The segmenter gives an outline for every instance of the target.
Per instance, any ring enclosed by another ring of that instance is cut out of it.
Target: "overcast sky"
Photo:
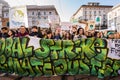
[[[55,5],[56,8],[59,14],[62,21],[69,21],[71,16],[78,10],[81,5],[86,4],[89,2],[100,2],[101,5],[114,5],[112,6],[119,4],[120,4],[120,0],[4,0],[7,1],[10,5],[11,6],[29,5]]]

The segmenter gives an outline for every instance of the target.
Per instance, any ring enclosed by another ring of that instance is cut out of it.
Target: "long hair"
[[[84,35],[84,29],[82,28],[80,28],[77,30],[77,34],[79,34],[80,29],[82,29],[82,35]]]

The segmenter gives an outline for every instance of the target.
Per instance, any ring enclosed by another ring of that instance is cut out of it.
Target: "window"
[[[92,18],[90,14],[89,17],[90,21]]]
[[[52,12],[49,12],[49,15],[52,15]]]
[[[106,19],[106,15],[103,15],[103,19]]]
[[[6,16],[8,16],[8,13],[6,13]]]
[[[85,11],[85,16],[87,13],[87,11]]]
[[[85,15],[85,19],[87,19],[87,15]]]
[[[99,15],[101,16],[101,11],[99,11]]]
[[[94,11],[94,15],[96,16],[96,11]]]
[[[46,12],[44,12],[44,15],[46,15]]]
[[[103,25],[107,24],[106,23],[106,21],[103,21]]]
[[[46,17],[43,18],[46,19]]]
[[[34,15],[34,12],[32,12],[32,15]]]
[[[41,19],[41,17],[38,17],[38,19]]]
[[[41,15],[40,11],[39,13],[38,11],[38,15]]]
[[[91,15],[91,11],[89,11],[90,16]]]

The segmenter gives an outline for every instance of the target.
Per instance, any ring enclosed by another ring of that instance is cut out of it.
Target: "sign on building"
[[[10,11],[10,17],[9,15],[10,21],[10,28],[20,28],[18,27],[23,26],[28,27],[28,23],[27,12],[26,6],[22,6],[18,7],[14,7],[10,8],[9,13]]]
[[[58,23],[59,25],[60,19],[58,15],[49,15],[48,18],[49,23]]]
[[[40,24],[40,27],[43,28],[49,28],[51,26],[47,23],[43,23],[45,24]]]
[[[101,16],[96,16],[95,19],[95,24],[98,24],[96,25],[101,24]]]
[[[86,31],[90,30],[94,30],[95,28],[95,22],[93,21],[89,21],[88,23],[88,27],[87,25],[85,29]]]

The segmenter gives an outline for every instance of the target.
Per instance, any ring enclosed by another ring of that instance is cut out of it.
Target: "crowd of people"
[[[40,29],[40,27],[34,26],[30,29],[26,28],[25,26],[21,26],[19,29],[15,30],[14,29],[10,29],[7,27],[2,27],[0,33],[0,38],[7,38],[12,37],[10,38],[19,37],[23,37],[30,36],[35,37],[48,39],[63,40],[75,40],[83,38],[89,38],[93,37],[98,38],[113,39],[120,39],[120,33],[116,32],[116,33],[105,31],[107,32],[101,32],[93,30],[89,31],[85,31],[84,29],[80,27],[80,28],[75,27],[77,26],[73,26],[71,31],[69,30],[70,31],[61,30],[57,30],[57,29],[54,31],[51,30],[51,28],[47,29]]]

